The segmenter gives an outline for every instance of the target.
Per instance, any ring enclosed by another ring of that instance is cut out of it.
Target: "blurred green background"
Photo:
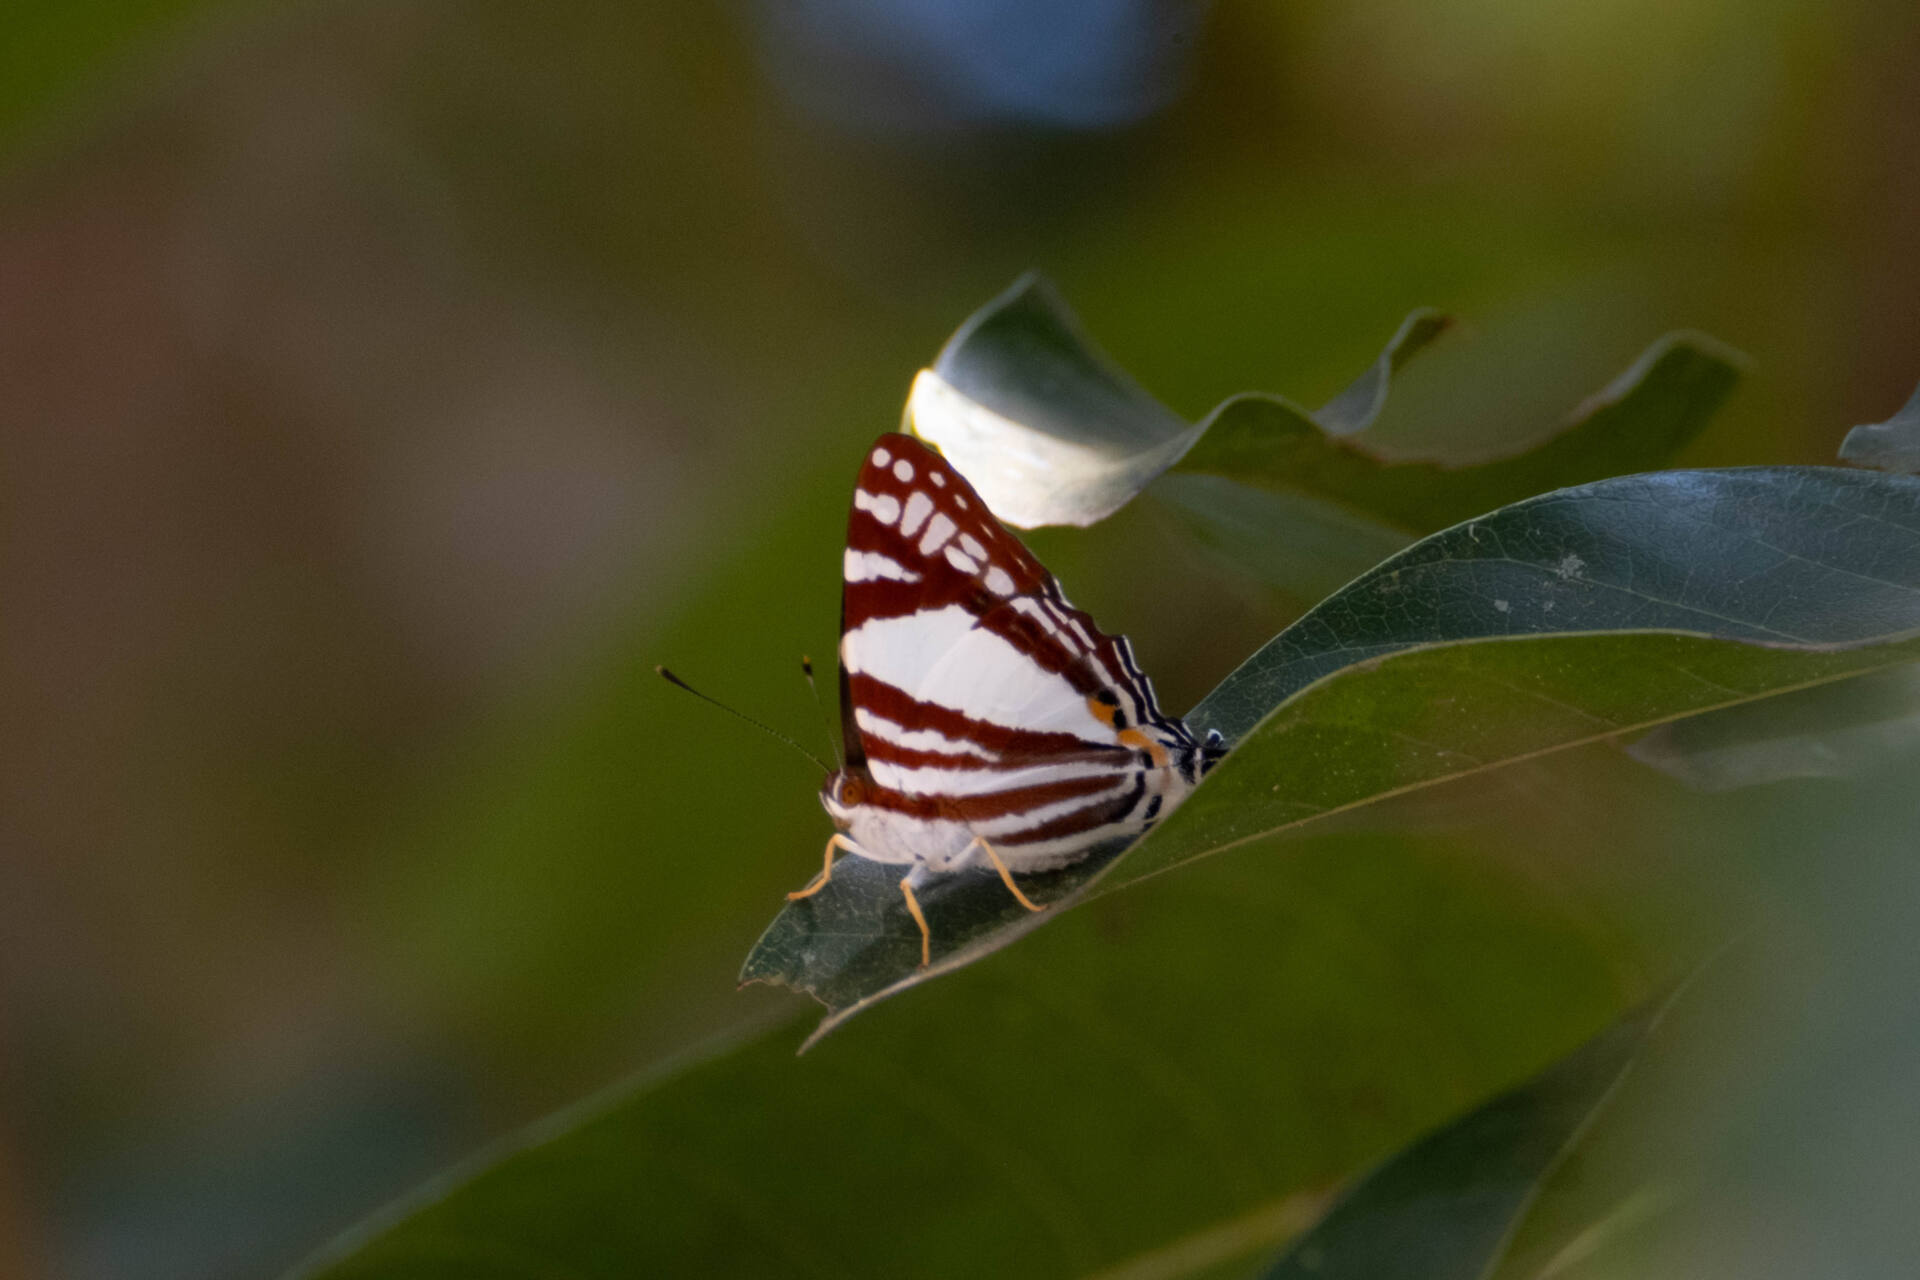
[[[833,651],[841,528],[853,463],[956,323],[1026,268],[1048,272],[1109,351],[1183,414],[1255,386],[1317,403],[1359,370],[1414,305],[1461,313],[1467,332],[1408,370],[1382,430],[1510,440],[1546,429],[1667,329],[1703,328],[1754,357],[1754,373],[1687,462],[1827,462],[1847,425],[1889,416],[1920,372],[1920,10],[1904,0],[1593,0],[1572,8],[1481,0],[1460,4],[766,0],[725,6],[87,3],[0,16],[0,935],[0,1275],[150,1278],[263,1275],[488,1138],[708,1037],[804,1012],[799,1000],[732,987],[738,963],[785,891],[811,875],[826,829],[803,761],[653,680],[655,661],[810,743],[820,736],[796,658]],[[1488,856],[1548,914],[1600,912],[1590,930],[1660,933],[1689,910],[1605,799],[1651,785],[1612,758],[1556,777],[1530,772],[1401,807],[1438,845]],[[1132,636],[1170,707],[1188,705],[1302,605],[1248,584],[1149,511],[1034,542],[1093,613]],[[1542,845],[1495,818],[1533,805],[1584,831]]]

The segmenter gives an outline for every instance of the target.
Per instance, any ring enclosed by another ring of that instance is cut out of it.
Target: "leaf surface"
[[[1659,726],[1628,747],[1630,756],[1702,792],[1723,792],[1793,779],[1862,777],[1899,764],[1904,753],[1920,745],[1920,666],[1905,664],[1837,684],[1797,692]]]
[[[1853,428],[1844,439],[1839,454],[1841,460],[1881,470],[1905,474],[1920,472],[1920,387],[1892,418],[1882,423],[1861,425]]]
[[[796,1062],[799,1027],[747,1038],[558,1117],[347,1236],[302,1274],[331,1280],[466,1276],[1195,1274],[1269,1253],[1313,1217],[1333,1182],[1526,1069],[1621,1007],[1621,985],[1578,927],[1476,881],[1471,860],[1421,857],[1421,843],[1388,833],[1280,836],[1318,814],[1640,724],[1910,657],[1920,614],[1920,481],[1868,473],[1771,469],[1630,478],[1536,499],[1421,542],[1343,590],[1248,661],[1201,708],[1216,724],[1247,726],[1238,749],[1167,825],[1076,892],[1085,908],[1016,920],[1051,924],[1019,947],[850,1026]],[[1212,861],[1161,881],[1150,895],[1095,896],[1110,883],[1191,861],[1233,842],[1263,855]]]
[[[1626,1016],[1535,1077],[1431,1133],[1381,1164],[1354,1185],[1309,1232],[1292,1244],[1265,1276],[1269,1280],[1481,1280],[1498,1266],[1517,1227],[1552,1173],[1568,1158],[1646,1048],[1660,1011],[1642,1008]]]
[[[1146,912],[1120,897],[1065,917],[1023,946],[876,1013],[796,1059],[802,1028],[789,1025],[715,1048],[555,1117],[352,1232],[301,1274],[335,1280],[556,1276],[584,1280],[650,1275],[929,1277],[1191,1274],[1170,1259],[1257,1262],[1314,1219],[1334,1182],[1551,1055],[1631,1000],[1635,990],[1578,915],[1438,842],[1350,832],[1305,846],[1286,859],[1222,860],[1167,882]]]
[[[1155,400],[1096,347],[1050,285],[1029,275],[969,319],[915,382],[906,413],[907,427],[942,448],[1004,522],[1026,529],[1049,524],[1089,525],[1109,515],[1170,471],[1228,478],[1303,505],[1297,520],[1324,521],[1329,503],[1346,513],[1335,525],[1374,525],[1367,539],[1427,531],[1552,488],[1665,465],[1701,430],[1738,381],[1742,357],[1704,334],[1676,333],[1661,339],[1562,422],[1490,454],[1464,455],[1439,440],[1423,448],[1377,442],[1370,432],[1388,399],[1394,373],[1448,329],[1450,318],[1426,309],[1410,314],[1368,370],[1316,412],[1280,396],[1252,392],[1227,399],[1197,423],[1189,423]]]
[[[1520,443],[1498,457],[1438,459],[1386,452],[1359,439],[1341,439],[1324,431],[1324,415],[1309,417],[1284,400],[1258,395],[1237,397],[1213,412],[1205,435],[1179,460],[1178,471],[1221,476],[1239,484],[1333,502],[1399,529],[1424,533],[1551,489],[1665,465],[1703,429],[1737,384],[1741,357],[1705,335],[1678,333],[1660,339],[1619,376],[1542,437]]]
[[[1098,349],[1046,280],[1029,274],[969,319],[946,344],[933,366],[916,378],[906,411],[906,427],[937,445],[973,484],[1000,520],[1023,529],[1055,524],[1087,526],[1113,513],[1174,464],[1207,433],[1219,410],[1193,425],[1159,403]],[[1270,401],[1317,433],[1348,438],[1366,430],[1385,403],[1393,372],[1447,328],[1450,321],[1436,312],[1418,311],[1409,316],[1371,367],[1316,415],[1282,400]]]
[[[1616,478],[1530,499],[1426,538],[1331,596],[1247,660],[1189,714],[1193,728],[1220,730],[1235,747],[1181,808],[1137,844],[1028,881],[1033,898],[1056,905],[1038,915],[1022,911],[989,871],[941,876],[921,896],[933,936],[933,965],[919,968],[919,937],[889,869],[849,859],[816,896],[785,906],[747,960],[742,980],[779,982],[814,995],[830,1009],[822,1033],[872,1002],[970,962],[1051,921],[1068,905],[1219,851],[1397,794],[1636,729],[1920,657],[1920,480],[1832,469],[1756,468]]]

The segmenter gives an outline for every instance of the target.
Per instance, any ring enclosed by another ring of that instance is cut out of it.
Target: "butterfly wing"
[[[1083,829],[1088,843],[1141,804],[1145,774],[1192,758],[1192,740],[1181,723],[1162,716],[1124,638],[1106,635],[1065,599],[1054,577],[994,519],[971,485],[940,456],[912,437],[889,433],[870,449],[856,487],[845,554],[841,653],[842,713],[850,757],[868,770],[877,804],[962,821],[981,835],[1015,845],[1033,834],[1056,855]]]

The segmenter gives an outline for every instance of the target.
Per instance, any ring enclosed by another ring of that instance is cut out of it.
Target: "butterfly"
[[[835,825],[819,875],[789,899],[809,898],[830,883],[837,851],[910,868],[898,885],[921,936],[921,966],[929,963],[931,938],[915,889],[934,876],[990,866],[1023,908],[1042,911],[1017,885],[1013,873],[1057,869],[1114,842],[1137,838],[1178,805],[1226,750],[1217,730],[1198,740],[1182,721],[1162,713],[1125,637],[1106,635],[1066,600],[1056,579],[991,513],[969,482],[932,448],[905,434],[886,434],[869,449],[855,486],[844,554],[839,679],[844,764],[826,778],[819,797]]]

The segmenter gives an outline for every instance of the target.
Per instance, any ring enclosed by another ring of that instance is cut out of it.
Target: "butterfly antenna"
[[[770,736],[796,750],[815,764],[824,772],[829,772],[827,766],[817,757],[790,737],[694,688],[663,666],[656,666],[655,671],[664,680],[727,713],[759,729]]]
[[[839,767],[844,771],[845,761],[832,728],[831,721],[825,710],[824,703],[819,694],[810,657],[803,655],[801,664],[804,676],[812,694],[821,718],[824,732],[829,742],[831,751]]]

